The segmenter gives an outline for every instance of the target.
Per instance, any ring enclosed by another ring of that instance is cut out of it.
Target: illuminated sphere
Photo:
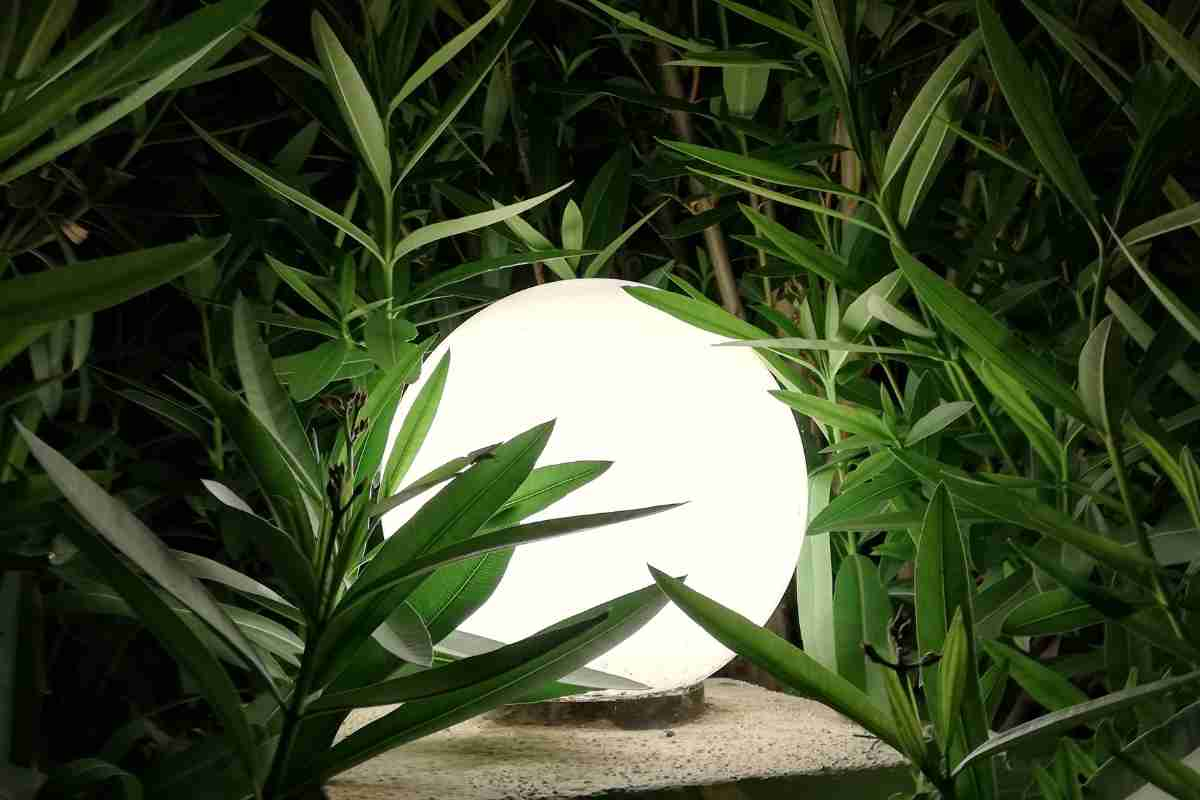
[[[628,281],[579,278],[540,285],[506,297],[467,320],[435,348],[430,365],[451,352],[448,380],[435,421],[408,475],[411,480],[456,457],[554,418],[558,421],[538,465],[596,459],[615,462],[608,471],[530,520],[689,501],[687,505],[652,516],[518,547],[494,596],[461,626],[461,631],[508,643],[652,581],[646,564],[687,579],[688,585],[762,625],[772,613],[790,582],[804,534],[808,499],[805,458],[792,411],[767,393],[778,386],[750,348],[714,347],[723,338],[690,325],[638,301],[623,290]],[[728,662],[732,654],[670,603],[653,620],[588,667],[635,680],[656,690],[683,687],[704,679]],[[415,511],[416,500],[383,517],[384,531],[390,535]],[[407,392],[391,428],[393,439],[425,377]]]

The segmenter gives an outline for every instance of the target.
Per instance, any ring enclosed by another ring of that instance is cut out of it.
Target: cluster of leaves
[[[323,456],[316,451],[279,379],[244,298],[234,306],[234,348],[245,399],[197,372],[194,383],[248,462],[269,513],[260,516],[233,489],[212,480],[204,484],[222,506],[217,525],[239,530],[276,570],[279,592],[230,567],[197,555],[170,550],[120,501],[23,426],[17,429],[46,474],[86,524],[67,527],[67,536],[87,560],[63,571],[73,588],[52,599],[99,611],[136,616],[187,671],[223,726],[223,735],[161,761],[143,781],[146,792],[198,797],[286,797],[316,785],[365,759],[506,702],[556,697],[598,685],[587,674],[555,684],[647,622],[666,601],[655,585],[576,615],[522,641],[435,666],[435,648],[492,593],[513,546],[665,511],[669,506],[522,522],[604,472],[610,464],[594,461],[534,467],[554,427],[548,422],[491,447],[457,458],[402,487],[406,472],[431,425],[448,375],[449,361],[441,362],[412,404],[390,453],[384,449],[392,417],[377,412],[394,403],[420,354],[388,371],[370,393],[327,397],[322,405],[333,414],[338,437]],[[334,744],[341,723],[353,708],[399,704],[398,708]],[[385,540],[381,516],[441,484],[446,485]],[[213,582],[258,606],[259,611],[218,603],[201,582]],[[224,661],[250,674],[256,698],[245,705]]]
[[[1196,776],[1174,759],[1189,751],[1198,656],[1192,581],[1200,553],[1200,474],[1193,455],[1200,381],[1188,358],[1200,330],[1185,266],[1196,254],[1200,208],[1189,192],[1199,66],[1194,2],[1138,0],[902,3],[868,0],[632,4],[514,0],[462,11],[455,2],[320,4],[297,35],[258,24],[264,1],[218,2],[163,26],[147,2],[118,3],[80,28],[74,2],[55,0],[1,40],[0,179],[8,191],[0,254],[24,274],[0,290],[0,369],[6,369],[0,448],[7,551],[26,569],[53,553],[67,588],[53,606],[128,614],[130,603],[77,569],[105,557],[154,573],[98,549],[88,527],[53,506],[61,491],[27,459],[28,442],[76,486],[89,486],[10,422],[63,437],[65,454],[134,509],[154,510],[164,494],[120,481],[139,452],[94,421],[93,394],[127,418],[148,410],[224,489],[187,495],[189,512],[216,533],[218,562],[182,561],[215,588],[233,628],[139,579],[177,636],[199,637],[259,692],[248,712],[229,697],[222,665],[190,663],[186,644],[173,650],[238,747],[211,740],[191,760],[277,793],[291,791],[353,761],[346,748],[287,762],[293,739],[326,751],[341,708],[312,719],[302,683],[358,693],[390,676],[405,682],[454,632],[403,586],[412,613],[339,632],[377,542],[378,505],[401,488],[407,427],[387,458],[384,427],[436,333],[525,281],[614,275],[683,291],[631,290],[640,299],[756,350],[780,380],[779,399],[799,411],[813,445],[810,525],[796,577],[802,651],[659,575],[661,588],[710,630],[791,687],[844,711],[913,761],[920,793],[979,798],[1026,786],[1049,797],[1120,796],[1147,779],[1182,797],[1197,795]],[[198,185],[222,213],[199,218],[200,239],[75,264],[74,224],[122,230],[111,202],[153,132],[170,127],[191,160],[207,162]],[[180,276],[201,367],[104,371],[93,363],[90,314]],[[284,140],[265,137],[260,112],[229,120],[227,76],[264,81],[291,125]],[[23,632],[21,610],[40,605],[38,584],[6,572],[0,625]],[[355,634],[380,672],[341,671],[315,643]],[[432,574],[478,576],[478,598],[504,567],[502,550]],[[465,481],[521,437],[427,477]],[[348,398],[365,389],[367,433],[345,430]],[[493,508],[465,542],[520,522]],[[355,754],[405,740],[400,717]],[[1042,737],[1069,733],[1048,762],[1034,758]],[[103,130],[129,138],[104,169]],[[432,552],[399,554],[387,567],[402,569]],[[371,487],[366,464],[386,466],[380,487]],[[246,400],[223,388],[236,371]],[[341,494],[324,491],[334,465]],[[592,467],[562,467],[583,481]]]
[[[512,266],[547,264],[560,278],[598,274],[625,240],[607,200],[622,160],[597,177],[582,202],[564,206],[560,249],[519,217],[567,187],[508,202],[452,190],[453,178],[483,165],[466,138],[496,128],[459,120],[526,20],[532,1],[499,2],[471,22],[450,4],[454,35],[436,42],[435,4],[369,3],[350,20],[328,6],[310,17],[311,59],[258,30],[264,0],[227,0],[166,20],[146,0],[84,10],[71,0],[5,10],[20,26],[5,28],[1,180],[10,190],[1,248],[8,277],[0,291],[0,369],[21,378],[3,395],[4,572],[2,631],[22,642],[41,642],[48,616],[95,614],[138,621],[174,658],[186,696],[203,698],[223,736],[171,743],[147,716],[115,729],[99,755],[57,768],[42,792],[67,794],[101,782],[123,792],[282,796],[298,793],[366,757],[517,697],[550,697],[595,686],[631,688],[625,681],[578,668],[650,617],[665,600],[654,586],[569,620],[509,649],[455,638],[455,629],[496,587],[514,545],[663,510],[647,509],[523,525],[520,521],[604,472],[601,461],[533,468],[553,425],[544,425],[400,486],[432,419],[450,364],[438,364],[389,452],[388,425],[435,337],[421,337],[418,326],[438,326],[502,295],[486,281]],[[241,179],[203,172],[199,184],[225,212],[218,223],[201,221],[204,237],[87,260],[75,258],[84,231],[120,230],[110,201],[154,133],[171,125],[193,159],[216,153]],[[138,320],[130,298],[175,280],[193,308],[188,370],[168,363],[165,378],[126,354],[121,338],[100,341],[134,369],[102,370],[92,349],[93,313],[116,306],[121,319]],[[265,163],[195,121],[231,87],[197,92],[218,79],[262,74],[293,104],[284,118],[308,118]],[[19,676],[0,720],[3,759],[20,767],[46,767],[38,733],[40,645],[5,650],[5,671]],[[183,523],[209,527],[215,558],[165,546],[132,512],[161,508],[180,487],[187,494]],[[147,447],[102,422],[106,414],[158,419],[175,451],[169,459],[138,465]],[[349,708],[398,703],[405,711],[332,747],[334,737]],[[381,515],[449,480],[386,547],[380,532]],[[173,754],[137,777],[122,766],[146,740]],[[472,258],[451,237],[503,224],[506,234]],[[127,134],[130,144],[108,167],[103,132]],[[339,162],[352,180],[339,186],[311,168],[323,161]],[[192,451],[200,453],[208,493],[184,477]],[[436,258],[440,243],[456,246],[458,267]],[[464,212],[439,221],[444,195]],[[5,772],[36,787],[36,770]],[[33,432],[68,442],[60,454]],[[240,379],[241,395],[225,388],[231,371]],[[105,468],[81,471],[71,464],[90,461]],[[244,498],[261,497],[262,516]]]
[[[1200,52],[1187,34],[1197,15],[1191,4],[1173,3],[1165,17],[1140,0],[1099,4],[1027,0],[998,9],[986,0],[931,5],[815,0],[776,7],[715,0],[712,19],[694,18],[692,29],[593,2],[616,25],[679,55],[669,65],[722,72],[721,92],[707,108],[661,104],[711,121],[662,137],[647,159],[694,175],[710,199],[695,224],[719,225],[744,247],[728,258],[739,296],[731,303],[719,281],[697,287],[672,276],[683,295],[631,289],[638,299],[757,351],[782,383],[777,397],[810,422],[819,456],[810,473],[811,518],[795,584],[802,650],[663,575],[657,580],[671,598],[714,635],[796,691],[820,699],[855,719],[911,760],[921,796],[988,798],[1016,788],[1048,797],[1119,796],[1146,780],[1178,797],[1197,796],[1200,775],[1177,759],[1199,744],[1183,734],[1199,693],[1194,576],[1200,560],[1200,476],[1193,451],[1200,396],[1188,355],[1200,337],[1200,320],[1174,267],[1196,257],[1200,207],[1186,191]],[[1036,749],[1068,732],[1045,760]],[[752,46],[732,46],[738,30]]]

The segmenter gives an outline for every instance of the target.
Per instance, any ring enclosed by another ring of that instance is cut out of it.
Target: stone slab
[[[910,785],[902,756],[840,715],[814,702],[725,678],[705,681],[705,714],[675,727],[652,730],[626,730],[607,722],[560,726],[514,725],[492,718],[476,718],[382,755],[338,777],[326,790],[331,800],[543,800],[600,796],[722,797],[826,797],[883,798]],[[352,713],[341,733],[345,736],[391,710],[383,707]]]

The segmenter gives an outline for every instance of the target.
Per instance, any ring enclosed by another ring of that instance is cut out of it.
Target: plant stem
[[[290,757],[302,718],[307,697],[311,692],[315,669],[315,643],[320,637],[323,631],[323,621],[319,620],[310,632],[302,658],[301,669],[286,709],[280,737],[263,795],[266,800],[274,800],[282,795],[283,784],[289,767]]]
[[[1100,310],[1102,306],[1107,282],[1107,262],[1103,247],[1099,247],[1097,270],[1095,278],[1095,283],[1089,315],[1089,331],[1094,330],[1099,321]]]
[[[1142,555],[1152,561],[1156,561],[1148,534],[1139,524],[1132,498],[1132,494],[1119,443],[1116,434],[1111,432],[1104,435],[1104,441],[1120,491],[1129,523],[1134,529]],[[1151,583],[1157,600],[1164,611],[1177,638],[1187,641],[1182,626],[1172,602],[1171,602],[1156,568],[1150,568]]]
[[[216,381],[220,379],[215,361],[212,344],[211,330],[206,307],[201,304],[198,309],[201,319],[205,353],[209,371],[209,377]],[[213,419],[213,444],[210,456],[217,474],[223,474],[223,438],[222,423],[218,414]]]
[[[741,318],[744,312],[737,284],[723,231],[719,225],[713,225],[704,230],[705,245],[714,271],[723,308]],[[668,45],[658,42],[655,51],[658,62],[663,65],[661,71],[664,94],[682,100],[687,99],[676,67],[665,65],[673,56]],[[669,114],[678,137],[688,142],[694,141],[694,133],[689,115],[681,111],[671,111]],[[693,193],[703,191],[703,185],[694,177],[690,182]]]
[[[980,417],[996,444],[1009,470],[1015,475],[1020,474],[1015,462],[1003,440],[995,428],[989,415],[980,400],[969,378],[965,373],[958,362],[948,362],[949,368],[953,370],[966,390]]]

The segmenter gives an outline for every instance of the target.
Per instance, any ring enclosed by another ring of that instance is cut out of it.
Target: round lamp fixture
[[[647,563],[674,575],[686,575],[688,585],[760,624],[766,622],[790,582],[805,530],[808,492],[804,451],[791,410],[768,394],[776,382],[751,349],[713,346],[724,340],[644,304],[624,291],[629,282],[604,279],[577,279],[544,284],[504,298],[467,320],[434,350],[433,363],[450,351],[449,375],[433,426],[408,474],[417,477],[454,458],[553,418],[558,421],[539,464],[598,459],[615,462],[609,470],[530,520],[688,501],[685,506],[633,521],[518,547],[494,595],[460,627],[464,633],[510,643],[571,615],[650,583]],[[663,690],[693,685],[722,667],[733,655],[671,604],[654,619],[588,667]],[[402,505],[382,518],[388,536],[415,512],[416,502]],[[406,394],[391,429],[388,450],[426,376]]]

